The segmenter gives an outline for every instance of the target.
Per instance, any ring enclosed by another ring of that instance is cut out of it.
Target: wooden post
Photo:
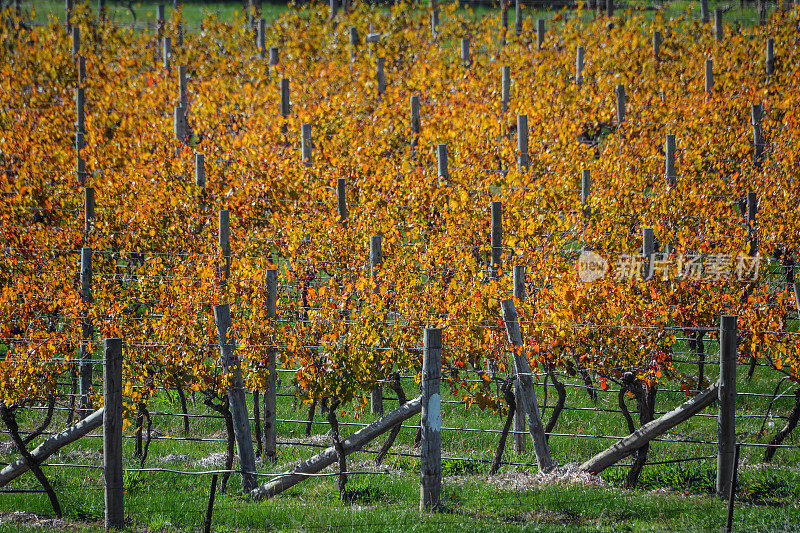
[[[471,65],[470,44],[470,40],[467,38],[462,38],[460,42],[461,42],[461,55],[462,63],[465,67],[469,67]]]
[[[85,92],[83,87],[78,87],[76,90],[76,131],[80,133],[85,133]]]
[[[441,482],[441,407],[440,386],[441,374],[442,330],[438,328],[426,328],[424,332],[423,345],[423,364],[421,384],[422,389],[421,400],[421,454],[420,458],[421,474],[420,511],[437,510],[440,506]]]
[[[525,413],[520,403],[515,410],[514,415],[514,435],[515,451],[518,453],[525,453],[527,449],[525,435],[526,426],[525,419]],[[520,302],[524,302],[526,298],[525,286],[526,282],[526,270],[524,265],[515,265],[513,269],[513,291],[514,295]],[[514,385],[514,390],[515,398],[520,398],[520,394],[519,380],[515,380]]]
[[[521,36],[523,23],[522,6],[521,0],[515,0],[515,33],[518,38]]]
[[[105,487],[105,528],[124,529],[124,493],[122,451],[122,429],[123,425],[122,410],[122,342],[120,338],[105,339],[104,390],[103,442],[103,459]]]
[[[84,190],[84,209],[85,213],[84,236],[84,243],[88,245],[88,238],[91,232],[95,215],[95,190],[91,187],[86,187]]]
[[[519,156],[518,161],[519,171],[527,171],[530,165],[529,154],[528,131],[527,115],[518,115],[517,120],[517,136]]]
[[[643,234],[642,255],[644,259],[644,263],[643,267],[644,271],[644,279],[648,280],[652,279],[655,273],[654,270],[655,238],[653,228],[643,228]]]
[[[509,66],[503,66],[501,70],[501,93],[502,113],[505,114],[508,110],[510,99],[510,87],[511,83],[510,68]]]
[[[372,287],[371,294],[380,295],[380,289],[377,278],[377,274],[383,263],[382,240],[382,236],[370,236],[370,275],[372,283]],[[382,387],[380,383],[376,383],[371,390],[371,414],[383,414],[384,410],[383,404]]]
[[[614,4],[613,0],[606,0],[606,13],[608,17],[613,17],[614,13]]]
[[[165,19],[165,8],[164,4],[158,4],[156,7],[156,17],[157,39],[157,43],[160,43],[163,37],[163,30]]]
[[[714,12],[715,17],[715,21],[714,33],[716,41],[720,42],[723,38],[724,34],[723,17],[723,13],[722,9],[715,9]]]
[[[169,71],[171,63],[170,64],[172,54],[171,39],[168,37],[163,37],[163,48],[162,65],[165,70]]]
[[[676,142],[675,135],[671,134],[667,134],[665,144],[665,168],[666,166],[665,174],[666,180],[669,186],[674,187],[676,186],[676,180],[677,176],[675,166],[675,162]]]
[[[71,25],[71,21],[73,5],[73,0],[65,0],[65,20],[66,30],[68,35],[70,34],[72,26]]]
[[[72,55],[73,60],[80,52],[81,39],[80,38],[80,28],[76,26],[71,27],[72,45],[71,49]]]
[[[652,42],[654,59],[656,62],[660,62],[660,51],[663,40],[661,32],[655,31],[653,34]]]
[[[713,59],[707,59],[705,62],[705,91],[709,99],[713,90],[714,81],[713,74]]]
[[[619,127],[624,121],[626,101],[625,87],[621,84],[617,84],[615,91],[616,99],[617,119],[617,123]]]
[[[179,95],[180,105],[184,110],[184,113],[188,108],[188,101],[186,79],[187,69],[186,65],[179,65],[178,68]]]
[[[186,109],[180,106],[176,106],[174,109],[174,129],[175,139],[182,142],[186,140],[185,118],[184,113]]]
[[[501,43],[504,47],[507,43],[508,23],[508,6],[509,0],[500,0],[501,28]]]
[[[217,483],[218,479],[218,474],[213,474],[212,479],[210,491],[208,504],[205,517],[203,532],[206,533],[211,533],[211,527],[213,514],[213,510],[216,492]]]
[[[259,52],[259,56],[261,59],[265,59],[267,54],[266,49],[266,22],[264,18],[259,18],[258,22],[257,31],[257,44]]]
[[[264,396],[264,437],[263,458],[264,462],[276,462],[277,458],[276,438],[277,434],[277,350],[274,346],[267,349],[268,365],[268,372],[266,388]],[[267,319],[272,323],[277,320],[277,269],[268,269],[265,274]]]
[[[581,179],[581,205],[584,218],[589,215],[589,203],[591,191],[591,174],[590,169],[583,169]]]
[[[337,178],[337,206],[339,217],[339,222],[345,225],[349,214],[346,199],[346,178]]]
[[[80,152],[85,148],[85,134],[80,131],[76,131],[75,140],[75,145],[76,151],[80,156]]]
[[[750,191],[747,196],[747,231],[748,245],[749,249],[748,252],[750,256],[755,256],[757,251],[756,219],[757,213],[757,193]]]
[[[737,315],[723,315],[720,319],[720,384],[718,396],[719,403],[718,420],[718,444],[716,489],[718,497],[727,498],[729,494],[736,441],[735,424],[736,378],[737,348]]]
[[[229,305],[223,304],[214,306],[214,312],[222,361],[223,369],[227,377],[226,386],[234,428],[235,438],[239,454],[239,461],[242,474],[242,488],[246,493],[257,487],[257,478],[253,445],[246,401],[240,360],[236,350]]]
[[[384,94],[386,86],[385,71],[385,57],[378,57],[376,65],[376,79],[378,94],[380,96]]]
[[[774,38],[768,38],[766,42],[766,65],[765,67],[767,75],[773,75],[775,66],[774,53]]]
[[[491,204],[491,228],[490,232],[491,254],[491,261],[490,270],[492,278],[499,278],[499,274],[502,268],[502,254],[503,238],[502,215],[502,203],[494,200]]]
[[[76,159],[76,173],[78,180],[79,184],[84,185],[86,180],[85,162],[79,153]]]
[[[754,163],[758,169],[763,161],[764,143],[762,124],[762,104],[753,104],[751,107],[751,122],[753,134],[754,150]]]
[[[219,232],[218,239],[222,262],[220,266],[220,284],[223,288],[227,286],[227,282],[230,276],[231,257],[230,236],[230,218],[228,210],[220,210],[218,216]]]
[[[91,408],[91,395],[93,372],[91,359],[92,355],[88,344],[92,334],[92,324],[88,318],[81,318],[82,339],[80,349],[80,375],[79,390],[81,418],[88,416]],[[80,292],[82,303],[89,304],[94,301],[92,293],[92,248],[84,247],[81,252]]]
[[[281,79],[280,94],[280,114],[287,118],[290,113],[289,81],[286,77]]]
[[[708,0],[701,0],[700,5],[701,3],[701,21],[704,25],[710,22],[710,21]]]
[[[359,43],[359,37],[358,32],[356,27],[350,27],[349,32],[349,39],[350,59],[351,63],[355,62],[357,55]]]
[[[444,181],[447,181],[449,178],[448,166],[447,145],[445,144],[437,144],[437,172],[440,184]]]
[[[78,83],[81,87],[86,83],[86,66],[85,59],[83,55],[78,55],[77,58],[78,70],[77,68],[78,78]]]
[[[311,132],[311,124],[301,124],[301,152],[303,164],[310,168],[313,164],[313,150]]]
[[[578,86],[582,85],[583,78],[584,60],[585,52],[583,46],[578,45],[576,49],[576,66],[575,79]]]
[[[206,183],[205,174],[205,158],[204,154],[197,153],[195,157],[195,182],[196,186],[200,188],[204,188]]]
[[[549,472],[554,466],[551,458],[549,448],[540,415],[535,391],[517,317],[514,301],[510,298],[501,302],[503,320],[505,325],[508,338],[513,347],[513,354],[520,394],[518,400],[520,404],[518,408],[524,409],[529,429],[532,439],[538,467],[541,472]]]
[[[541,50],[544,46],[545,30],[545,19],[539,18],[541,19],[537,19],[537,49]]]
[[[279,64],[279,48],[275,46],[270,47],[269,54],[269,66],[275,66]],[[287,82],[287,92],[288,90],[288,80]]]

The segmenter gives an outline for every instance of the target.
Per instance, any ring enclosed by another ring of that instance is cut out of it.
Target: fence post
[[[179,97],[180,105],[184,110],[188,109],[188,100],[186,80],[187,69],[187,65],[179,65],[178,67]]]
[[[736,444],[735,423],[736,379],[737,349],[737,315],[723,315],[720,319],[720,377],[718,423],[718,445],[716,490],[719,498],[728,498],[732,478],[733,462]]]
[[[227,377],[226,386],[234,428],[234,434],[239,454],[239,461],[242,474],[242,487],[244,492],[249,492],[257,486],[257,479],[254,452],[244,388],[242,372],[234,338],[229,305],[223,304],[214,306],[214,312],[224,373]]]
[[[174,108],[174,131],[175,139],[183,142],[186,136],[185,123],[185,119],[184,115],[185,109],[179,105]]]
[[[462,63],[465,67],[469,67],[471,63],[470,48],[470,40],[467,38],[462,38],[460,42],[461,42],[461,55]]]
[[[380,96],[384,94],[386,86],[385,69],[385,57],[378,57],[376,65],[376,78],[378,94]]]
[[[85,59],[83,55],[77,55],[77,61],[78,69],[77,67],[78,79],[78,85],[83,86],[86,81],[86,66]]]
[[[653,34],[652,42],[654,58],[656,62],[660,62],[660,50],[663,40],[661,32],[655,31]]]
[[[545,19],[539,18],[541,19],[537,19],[537,49],[540,50],[544,47],[545,29]]]
[[[615,91],[616,98],[617,118],[617,122],[618,126],[622,124],[624,120],[626,107],[626,101],[625,86],[621,84],[617,84]]]
[[[514,435],[515,451],[518,453],[525,453],[527,448],[525,434],[526,427],[525,416],[525,412],[520,402],[517,402],[517,407],[514,414]],[[513,271],[513,291],[514,295],[520,302],[524,302],[526,298],[525,288],[526,278],[526,270],[524,265],[515,265]],[[520,391],[519,380],[515,380],[514,385],[514,390],[515,398],[519,399],[521,394]]]
[[[171,50],[171,39],[168,37],[163,37],[163,53],[162,64],[163,68],[169,71],[170,69],[170,62],[172,53]]]
[[[72,45],[71,49],[72,53],[72,57],[74,61],[75,56],[80,53],[80,46],[81,42],[80,37],[80,28],[76,26],[71,27]]]
[[[755,256],[757,251],[756,218],[757,214],[757,196],[756,192],[749,192],[747,196],[747,203],[746,207],[747,211],[747,231],[749,247],[748,252],[750,256]]]
[[[76,173],[78,180],[79,184],[84,185],[86,178],[85,166],[85,162],[79,153],[76,158]]]
[[[519,398],[521,406],[525,411],[539,470],[543,472],[549,472],[554,466],[551,458],[548,444],[541,419],[529,364],[527,358],[519,326],[515,305],[513,299],[508,299],[501,302],[502,314],[509,340],[513,347],[514,364],[521,394]]]
[[[419,109],[419,95],[411,95],[410,100],[411,126],[412,135],[411,150],[412,157],[416,156],[416,149],[421,128],[420,114]]]
[[[771,76],[774,72],[775,63],[774,56],[774,38],[768,38],[766,44],[766,74]]]
[[[73,5],[73,0],[65,0],[65,22],[67,34],[69,35],[71,31],[71,20]]]
[[[613,0],[606,0],[606,13],[608,17],[612,17],[614,14],[614,4]]]
[[[349,32],[349,41],[350,59],[351,63],[355,62],[357,54],[359,42],[359,37],[358,32],[356,27],[350,27]]]
[[[204,188],[206,183],[205,174],[205,158],[204,154],[197,153],[195,157],[195,182],[196,186],[200,188]]]
[[[276,359],[278,350],[274,347],[270,347],[267,352],[268,360],[268,373],[266,390],[264,396],[264,438],[263,457],[264,461],[276,462],[277,458],[276,438],[277,434],[277,364]],[[265,274],[267,318],[272,323],[277,319],[277,269],[268,269]]]
[[[219,233],[218,237],[222,263],[220,266],[220,284],[223,288],[227,286],[227,282],[230,276],[231,257],[230,236],[230,218],[228,210],[220,210],[218,215],[219,227]]]
[[[701,23],[705,24],[709,23],[710,19],[709,12],[709,7],[708,0],[701,0],[700,5],[701,3]]]
[[[590,169],[583,169],[581,179],[581,204],[583,216],[584,218],[588,217],[590,213],[588,205],[589,203],[591,191],[591,174]]]
[[[286,118],[290,113],[289,83],[289,81],[286,77],[281,79],[280,94],[280,113]]]
[[[705,91],[708,97],[710,98],[714,83],[713,72],[713,59],[707,59],[705,62]]]
[[[266,56],[266,23],[264,18],[259,18],[258,22],[257,39],[257,43],[259,51],[259,57],[263,60]]]
[[[523,23],[522,8],[521,0],[515,0],[515,33],[518,38],[521,36]]]
[[[583,77],[582,75],[584,67],[584,63],[585,51],[583,47],[579,45],[576,49],[575,78],[575,82],[579,87],[582,85]]]
[[[753,104],[751,107],[751,122],[753,134],[754,150],[754,163],[758,169],[763,161],[764,144],[762,124],[762,104]]]
[[[76,88],[76,132],[83,134],[85,133],[85,91],[83,87]]]
[[[518,115],[517,120],[517,126],[518,148],[519,154],[518,164],[520,172],[529,170],[530,162],[529,157],[528,128],[527,115]]]
[[[676,180],[677,176],[675,166],[676,139],[674,134],[667,134],[665,142],[665,174],[666,180],[669,186],[674,187],[676,186]]]
[[[313,151],[311,133],[311,124],[301,124],[301,152],[303,164],[308,167],[313,166]]]
[[[377,277],[378,271],[381,267],[383,262],[382,241],[382,236],[370,236],[370,275],[373,285],[371,290],[372,294],[380,295],[380,288],[378,285]],[[381,383],[376,383],[371,390],[371,414],[384,414],[383,399],[383,391]]]
[[[644,260],[644,279],[651,280],[655,273],[654,269],[655,257],[655,238],[653,228],[642,228],[643,236],[642,253]]]
[[[424,332],[423,345],[423,357],[421,405],[421,455],[420,459],[421,471],[420,511],[434,510],[440,507],[441,481],[441,400],[440,393],[442,338],[442,330],[438,328],[426,328]]]
[[[84,244],[88,245],[88,238],[91,232],[93,225],[93,221],[95,217],[95,190],[91,187],[86,187],[84,190],[84,213],[85,217],[84,226]]]
[[[118,338],[105,339],[104,390],[103,439],[103,455],[105,490],[105,528],[124,529],[124,491],[122,453],[122,428],[123,424],[122,411],[122,341]]]
[[[270,48],[269,53],[269,66],[278,66],[280,59],[279,49],[276,45]],[[287,92],[288,90],[288,84],[287,86]]]
[[[156,47],[158,47],[158,44],[162,42],[164,25],[165,19],[165,8],[164,4],[158,4],[156,7],[156,24],[157,36]]]
[[[715,9],[714,13],[715,15],[715,23],[714,32],[715,38],[718,42],[722,41],[724,32],[723,21],[723,13],[722,9]]]
[[[438,176],[440,184],[444,181],[449,179],[448,165],[447,146],[446,144],[437,144],[437,168]]]
[[[490,233],[491,255],[491,261],[490,270],[492,278],[499,278],[499,274],[502,268],[502,248],[503,238],[502,215],[502,203],[499,201],[493,201],[491,204],[491,228]]]
[[[510,68],[509,66],[503,66],[501,70],[501,93],[502,113],[507,113],[510,100],[510,87],[511,83]]]

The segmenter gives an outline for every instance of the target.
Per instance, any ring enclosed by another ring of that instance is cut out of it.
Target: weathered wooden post
[[[218,217],[219,231],[218,240],[222,262],[220,266],[220,284],[223,288],[227,286],[227,282],[230,277],[231,257],[230,234],[230,216],[228,210],[220,210]]]
[[[701,23],[706,24],[710,22],[709,9],[709,5],[708,0],[701,0],[700,5],[701,3]]]
[[[513,355],[520,391],[520,407],[525,411],[529,429],[532,439],[538,467],[540,471],[545,472],[552,470],[553,465],[548,444],[541,419],[530,370],[519,326],[515,305],[513,299],[508,299],[501,302],[502,315],[508,337],[513,347]]]
[[[382,266],[383,261],[382,240],[382,236],[370,236],[370,275],[372,282],[372,294],[380,295],[380,289],[377,278],[378,272]],[[381,383],[376,383],[371,390],[371,414],[384,414],[383,399],[383,389]]]
[[[165,70],[169,71],[171,67],[171,58],[172,54],[171,39],[168,37],[163,37],[163,50],[162,65]]]
[[[763,161],[765,144],[764,143],[762,124],[762,111],[763,109],[761,104],[753,104],[751,107],[751,122],[753,135],[754,151],[754,163],[757,168],[760,168],[760,166]]]
[[[501,93],[502,113],[505,114],[508,110],[510,99],[510,87],[511,83],[510,68],[509,66],[503,66],[501,70]]]
[[[289,80],[286,78],[282,78],[280,88],[280,112],[283,117],[287,117],[290,113],[290,105],[289,84]]]
[[[713,90],[714,81],[713,74],[713,59],[707,59],[705,62],[705,91],[709,99]]]
[[[765,69],[767,75],[773,75],[775,67],[774,50],[774,38],[768,38],[766,42],[766,50]]]
[[[437,173],[439,180],[440,184],[448,180],[449,179],[448,162],[447,145],[442,143],[437,144]]]
[[[356,27],[350,27],[349,32],[349,41],[350,59],[351,63],[355,61],[357,56],[358,49],[359,43],[359,37],[358,32]]]
[[[156,28],[157,34],[156,47],[157,49],[160,42],[161,44],[163,37],[163,33],[165,21],[165,8],[164,4],[158,4],[156,7]]]
[[[626,101],[625,86],[621,84],[617,84],[615,91],[616,101],[617,119],[617,123],[619,127],[624,121]]]
[[[578,86],[582,86],[583,76],[584,62],[585,52],[583,46],[578,45],[576,49],[576,66],[575,79]]]
[[[264,18],[259,18],[258,22],[257,37],[257,44],[259,52],[259,57],[264,60],[267,56],[266,45],[266,22]]]
[[[386,86],[385,67],[385,57],[378,57],[376,65],[376,79],[378,95],[381,96],[385,93]]]
[[[226,377],[226,388],[234,429],[234,434],[239,454],[239,460],[242,476],[242,487],[244,492],[249,492],[258,486],[255,464],[255,457],[247,407],[240,359],[237,353],[229,305],[223,304],[214,306],[214,314],[217,330],[223,369]]]
[[[85,91],[83,87],[78,87],[76,90],[76,132],[83,134],[85,133]]]
[[[89,415],[92,407],[91,396],[93,373],[91,358],[92,354],[89,344],[93,331],[91,319],[85,317],[81,319],[82,339],[80,347],[80,380],[79,384],[80,412],[81,420]],[[80,292],[82,302],[87,306],[94,301],[92,290],[92,248],[84,247],[81,251]]]
[[[750,191],[747,196],[747,202],[746,206],[747,212],[747,226],[748,252],[750,256],[755,256],[757,252],[757,237],[756,228],[757,206],[757,193]]]
[[[279,49],[276,45],[270,48],[269,53],[269,66],[278,66],[280,59]]]
[[[589,207],[589,203],[591,192],[591,173],[590,169],[583,169],[581,177],[581,204],[583,216],[585,218],[589,216],[590,212]]]
[[[420,511],[437,510],[440,506],[441,482],[441,402],[440,391],[442,340],[442,330],[438,328],[426,328],[424,332],[423,345],[423,365],[421,383],[422,390],[421,399],[421,454],[420,458],[421,474]]]
[[[716,41],[721,42],[724,36],[723,15],[723,9],[715,9],[714,13],[715,17],[714,35]]]
[[[515,399],[517,399],[517,407],[514,413],[514,435],[515,451],[518,453],[526,453],[526,443],[525,432],[526,428],[525,417],[525,412],[519,400],[521,393],[520,394],[519,380],[515,380],[514,389]],[[525,286],[526,282],[526,270],[524,265],[515,265],[513,269],[513,291],[514,295],[520,302],[524,302],[526,298]]]
[[[347,225],[348,214],[349,216],[346,198],[346,178],[338,178],[336,191],[337,193],[337,207],[339,218],[339,222],[344,225]]]
[[[201,188],[201,189],[205,187],[206,180],[205,175],[205,158],[204,154],[197,153],[195,157],[195,183],[197,187]]]
[[[103,452],[103,472],[105,484],[105,528],[124,529],[124,492],[122,450],[122,430],[123,426],[122,407],[122,341],[118,338],[106,338],[105,342],[104,375]]]
[[[411,132],[412,132],[411,149],[411,157],[416,157],[416,149],[418,144],[418,140],[421,128],[419,105],[419,96],[413,94],[410,98]]]
[[[73,5],[73,0],[65,0],[65,25],[68,36],[70,34],[72,26],[71,25],[71,21]]]
[[[186,76],[187,74],[187,69],[186,65],[179,65],[178,68],[179,96],[180,106],[184,109],[184,113],[188,108],[188,100]]]
[[[719,403],[718,420],[718,445],[716,490],[719,498],[728,498],[733,470],[733,462],[736,444],[735,423],[736,379],[737,347],[737,315],[723,315],[720,320],[720,384],[718,396]]]
[[[493,201],[491,204],[491,229],[490,233],[491,251],[491,261],[490,270],[492,278],[499,278],[500,272],[502,268],[502,254],[503,238],[502,215],[502,203],[499,201]]]
[[[530,165],[528,137],[529,130],[528,129],[527,115],[518,115],[517,120],[517,136],[519,156],[518,159],[518,166],[520,171],[527,171]]]
[[[86,81],[86,66],[85,59],[83,55],[77,55],[77,66],[78,82],[79,86],[83,86]]]
[[[521,36],[522,32],[523,19],[522,10],[522,4],[521,0],[515,0],[515,33],[518,39]]]
[[[655,242],[654,229],[647,227],[649,228],[643,228],[642,233],[643,237],[642,254],[644,261],[643,269],[644,279],[649,280],[653,278],[655,273],[654,269],[655,257]]]
[[[266,389],[264,396],[264,436],[263,461],[276,462],[277,458],[277,450],[276,446],[277,432],[277,349],[273,345],[267,349],[268,371]],[[277,320],[277,269],[268,269],[265,275],[267,320],[273,323]]]
[[[667,134],[665,142],[665,174],[666,180],[669,186],[674,187],[676,186],[676,181],[677,177],[675,165],[676,140],[674,134]]]
[[[471,65],[470,44],[470,40],[467,38],[462,38],[460,42],[461,44],[461,55],[462,63],[465,67],[469,67]]]
[[[86,187],[84,190],[84,213],[85,217],[84,226],[84,244],[88,246],[88,239],[92,229],[95,216],[95,189],[91,187]]]
[[[80,52],[81,39],[80,38],[80,28],[76,26],[71,27],[72,44],[71,48],[73,61]]]
[[[185,112],[185,108],[181,106],[174,106],[174,131],[175,139],[184,142],[186,139],[186,129]]]
[[[654,59],[656,62],[660,62],[660,51],[663,40],[662,35],[660,31],[655,31],[653,34],[652,42]]]
[[[313,166],[313,151],[311,131],[311,124],[301,124],[301,152],[303,164],[308,167]]]
[[[545,30],[545,19],[539,18],[541,19],[537,19],[537,49],[541,50],[544,46]]]

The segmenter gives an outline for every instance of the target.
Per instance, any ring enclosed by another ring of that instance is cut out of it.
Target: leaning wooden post
[[[255,458],[245,394],[241,362],[236,350],[229,305],[223,304],[214,306],[214,313],[216,324],[224,374],[226,378],[226,388],[233,422],[235,438],[239,454],[239,462],[242,474],[242,488],[246,493],[257,487],[257,477],[255,465]]]
[[[714,81],[713,74],[713,59],[707,59],[705,62],[705,81],[704,86],[707,97],[710,98],[711,94],[713,90]]]
[[[754,151],[754,163],[758,169],[763,161],[764,143],[762,124],[762,104],[753,104],[751,107],[751,122],[753,135]]]
[[[186,77],[187,73],[187,69],[186,65],[179,65],[178,68],[179,96],[180,106],[183,108],[184,112],[188,109],[188,99]]]
[[[271,345],[267,350],[268,366],[267,382],[264,397],[264,436],[263,461],[276,462],[277,458],[277,450],[276,445],[277,439],[277,348]],[[265,275],[267,320],[274,324],[277,319],[277,269],[268,269]]]
[[[528,136],[529,132],[528,128],[527,115],[518,115],[517,120],[517,136],[519,156],[518,161],[519,170],[523,172],[528,170],[530,165]]]
[[[505,114],[508,110],[510,99],[510,87],[511,83],[510,68],[509,66],[503,66],[501,70],[501,95],[502,113]]]
[[[91,187],[86,187],[84,190],[84,244],[89,245],[88,239],[93,226],[95,215],[95,190]]]
[[[579,87],[582,85],[585,54],[584,47],[579,45],[576,49],[575,79],[576,83]]]
[[[103,472],[105,484],[105,528],[124,529],[124,492],[122,450],[122,430],[123,426],[122,409],[122,341],[118,338],[105,339],[104,375],[103,452]]]
[[[722,41],[724,34],[723,17],[723,13],[722,9],[715,9],[714,13],[715,15],[715,21],[714,32],[715,40],[719,42]]]
[[[655,31],[653,34],[652,43],[654,60],[657,62],[660,62],[660,53],[661,47],[663,40],[661,32]]]
[[[515,306],[513,299],[508,299],[501,302],[502,314],[509,340],[513,347],[513,354],[517,379],[519,383],[520,394],[519,401],[526,414],[529,430],[532,438],[538,467],[541,472],[548,472],[554,467],[540,415],[535,391],[517,317]]]
[[[440,390],[442,351],[442,330],[438,328],[426,328],[424,332],[423,345],[423,365],[421,381],[422,392],[421,397],[421,454],[420,458],[421,472],[420,511],[434,510],[440,507],[441,481],[441,403]]]
[[[470,44],[470,40],[467,38],[462,38],[460,42],[461,44],[461,57],[462,63],[465,67],[469,67],[471,65]]]
[[[676,185],[677,176],[675,166],[676,139],[674,134],[667,134],[665,142],[665,175],[667,183],[671,187],[675,187]]]
[[[93,355],[88,345],[93,332],[92,321],[85,317],[81,319],[82,339],[80,347],[80,374],[79,391],[81,420],[89,415],[92,407],[91,394],[93,376],[91,359]],[[94,302],[92,291],[92,248],[84,247],[81,252],[80,293],[82,301],[88,310],[88,304]]]
[[[371,293],[380,296],[380,289],[377,278],[377,274],[383,263],[382,240],[382,236],[370,236],[370,274],[372,285]],[[383,391],[381,383],[376,383],[371,390],[371,414],[383,414],[384,410],[383,403]]]
[[[448,180],[449,178],[448,164],[447,145],[442,143],[437,145],[437,173],[439,180],[440,184]]]
[[[220,286],[224,288],[227,284],[230,275],[231,259],[230,232],[230,216],[228,210],[220,210],[218,215],[219,227],[219,233],[218,238],[222,262],[220,266]]]
[[[701,0],[700,5],[701,3],[701,21],[704,25],[710,22],[709,7],[708,0]]]
[[[720,384],[718,396],[719,403],[718,420],[718,446],[716,491],[719,498],[727,498],[729,493],[733,467],[733,461],[736,443],[735,422],[737,343],[737,315],[723,315],[720,320]]]
[[[411,151],[411,156],[415,157],[416,153],[416,149],[421,128],[419,105],[419,96],[413,94],[410,98],[411,130],[412,132]]]
[[[518,404],[514,414],[514,435],[515,451],[518,453],[525,453],[527,449],[525,435],[526,426],[525,419],[525,413],[520,401]],[[515,265],[513,271],[513,291],[514,295],[520,302],[524,302],[526,298],[525,288],[526,276],[526,270],[524,265]],[[515,380],[514,385],[514,390],[515,398],[520,398],[520,391],[519,380]]]
[[[493,201],[491,204],[491,228],[490,233],[491,255],[491,263],[490,267],[491,277],[496,279],[499,278],[500,272],[502,268],[502,255],[503,237],[502,214],[502,203],[499,201]]]
[[[313,164],[313,153],[311,131],[311,124],[301,124],[301,151],[303,164],[310,168]]]
[[[581,179],[581,205],[583,217],[586,218],[590,215],[589,205],[591,190],[591,173],[590,169],[583,169]]]
[[[624,121],[626,107],[626,101],[625,86],[621,84],[617,84],[615,91],[616,100],[617,120],[617,125],[620,126]]]
[[[337,208],[339,217],[339,221],[342,225],[346,226],[349,213],[346,200],[346,178],[338,178],[336,191],[337,193]]]

